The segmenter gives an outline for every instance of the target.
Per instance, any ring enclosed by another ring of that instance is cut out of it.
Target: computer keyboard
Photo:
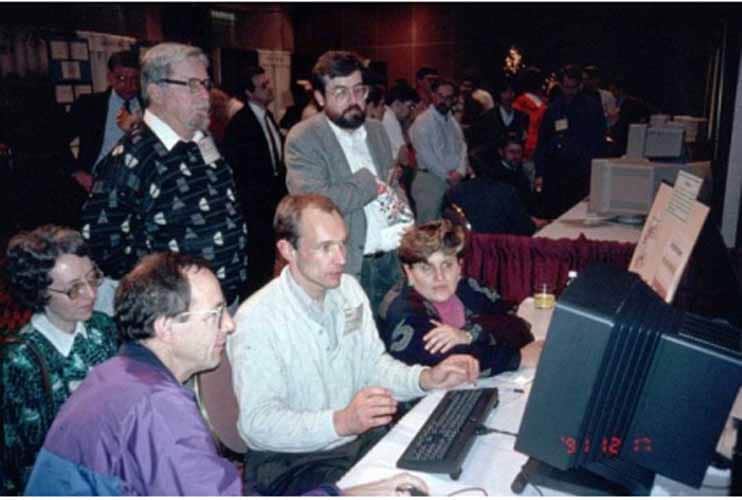
[[[477,427],[486,420],[490,412],[498,403],[498,392],[496,388],[480,388],[482,389],[448,391],[397,462],[399,468],[435,473],[449,473],[452,479],[458,479],[461,473],[461,465],[473,443]]]

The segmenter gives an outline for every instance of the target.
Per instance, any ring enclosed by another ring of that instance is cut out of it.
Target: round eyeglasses
[[[342,86],[335,87],[327,90],[327,93],[333,97],[336,101],[345,102],[349,100],[352,94],[356,101],[365,100],[369,93],[369,85],[360,84],[350,88]]]
[[[48,291],[62,294],[67,296],[72,301],[77,300],[84,292],[88,286],[93,289],[97,289],[103,281],[104,274],[96,267],[86,274],[82,281],[74,282],[68,289],[64,290],[55,289],[51,288],[47,288]]]

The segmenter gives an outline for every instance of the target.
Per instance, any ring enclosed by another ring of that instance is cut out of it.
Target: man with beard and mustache
[[[417,117],[411,128],[410,135],[416,154],[418,169],[412,185],[411,194],[416,206],[418,224],[441,218],[442,201],[447,189],[458,184],[468,171],[467,148],[461,128],[452,115],[451,110],[456,98],[456,91],[453,83],[446,80],[439,80],[432,85],[432,105]]]
[[[174,43],[163,43],[148,50],[141,63],[142,93],[146,106],[142,125],[128,132],[98,166],[90,198],[83,207],[82,232],[96,261],[107,276],[117,280],[133,268],[138,259],[149,253],[169,250],[207,259],[219,280],[228,304],[236,304],[247,279],[246,245],[247,237],[231,169],[220,155],[207,131],[209,122],[209,91],[212,84],[207,72],[208,60],[199,48]]]
[[[329,51],[319,58],[313,70],[314,97],[323,107],[323,112],[297,124],[290,132],[286,140],[285,160],[287,171],[287,186],[290,194],[317,193],[330,198],[340,210],[348,229],[347,260],[344,271],[358,278],[369,298],[374,315],[386,292],[402,277],[395,251],[404,231],[412,222],[412,215],[403,192],[398,183],[394,158],[388,137],[381,123],[375,120],[365,120],[366,99],[369,89],[363,80],[363,65],[357,54],[341,51]]]

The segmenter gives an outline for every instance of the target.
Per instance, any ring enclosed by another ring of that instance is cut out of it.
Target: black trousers
[[[302,453],[287,453],[249,450],[246,454],[245,473],[245,495],[258,494],[271,496],[299,496],[323,484],[334,484],[380,440],[388,431],[388,427],[380,427],[366,432],[353,441],[332,450]]]

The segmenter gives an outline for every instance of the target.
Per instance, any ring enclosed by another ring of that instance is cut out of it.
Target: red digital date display
[[[581,442],[572,436],[561,436],[559,441],[563,444],[568,455],[575,455],[580,452],[587,454],[592,450],[593,441],[590,436],[585,437]],[[621,438],[617,436],[609,436],[600,438],[600,449],[601,453],[607,456],[614,457],[618,455],[621,449],[624,444]],[[651,438],[645,437],[636,437],[631,444],[633,453],[652,453],[652,442]]]

